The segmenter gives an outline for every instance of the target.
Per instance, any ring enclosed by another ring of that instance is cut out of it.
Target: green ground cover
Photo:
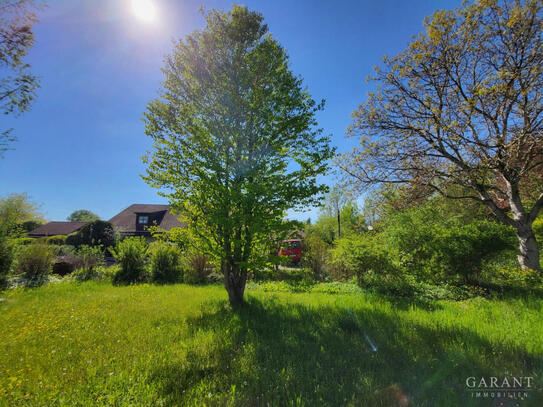
[[[355,287],[336,284],[327,292],[325,283],[309,292],[273,291],[273,285],[248,287],[246,306],[234,312],[228,307],[226,292],[222,286],[146,285],[116,287],[106,283],[61,283],[34,289],[18,289],[1,292],[0,313],[0,406],[61,406],[242,405],[347,405],[380,406],[405,405],[406,399],[410,406],[490,406],[494,400],[473,399],[466,389],[465,381],[468,376],[534,376],[534,386],[543,388],[543,300],[536,298],[485,299],[475,298],[463,301],[431,301],[417,304],[366,293]],[[543,392],[535,389],[520,405],[542,405]],[[366,337],[378,348],[374,353]]]

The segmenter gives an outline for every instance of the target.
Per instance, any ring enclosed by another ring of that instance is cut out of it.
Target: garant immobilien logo
[[[467,378],[465,383],[468,391],[471,391],[471,398],[502,398],[522,400],[528,398],[530,391],[534,390],[533,385],[533,376],[528,376],[508,377],[510,376],[498,377],[493,376],[487,377],[476,377],[472,376]]]

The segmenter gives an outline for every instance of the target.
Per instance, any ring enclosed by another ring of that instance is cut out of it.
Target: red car
[[[282,242],[281,247],[279,251],[279,256],[284,256],[289,258],[291,264],[298,265],[301,259],[303,249],[302,248],[302,243],[301,239],[290,239]]]

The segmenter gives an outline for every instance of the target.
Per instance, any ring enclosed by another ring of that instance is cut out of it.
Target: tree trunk
[[[340,212],[338,208],[337,214],[338,230],[338,237],[341,238],[341,226],[340,222],[341,222],[340,216]]]
[[[228,264],[228,262],[223,262],[223,270],[225,278],[225,286],[228,293],[230,305],[235,306],[242,305],[244,302],[244,291],[246,283],[246,274],[236,265]]]
[[[539,256],[539,248],[532,227],[532,225],[539,211],[540,202],[535,204],[531,211],[526,211],[520,195],[518,181],[514,182],[510,182],[506,177],[504,177],[507,187],[507,193],[513,217],[513,222],[502,213],[503,219],[505,223],[514,226],[517,232],[517,237],[519,241],[519,245],[518,262],[523,270],[532,269],[532,270],[541,271]]]
[[[519,242],[519,249],[518,260],[523,270],[529,269],[541,271],[539,252],[539,248],[530,223],[517,227],[517,235]]]

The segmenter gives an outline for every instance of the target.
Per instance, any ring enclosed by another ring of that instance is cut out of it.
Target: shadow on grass
[[[247,305],[234,312],[223,302],[208,303],[199,317],[187,321],[189,342],[185,343],[186,357],[181,361],[172,360],[151,374],[150,379],[170,404],[189,405],[301,405],[412,406],[491,406],[497,400],[472,398],[464,385],[468,376],[536,376],[536,385],[543,372],[543,359],[506,344],[494,344],[469,330],[440,327],[430,328],[400,319],[399,314],[387,314],[374,310],[354,312],[344,307],[324,306],[314,307],[297,304],[285,304],[273,299],[263,302],[250,296]],[[532,391],[521,406],[541,405],[543,399],[541,391]],[[374,353],[368,338],[378,349]]]

